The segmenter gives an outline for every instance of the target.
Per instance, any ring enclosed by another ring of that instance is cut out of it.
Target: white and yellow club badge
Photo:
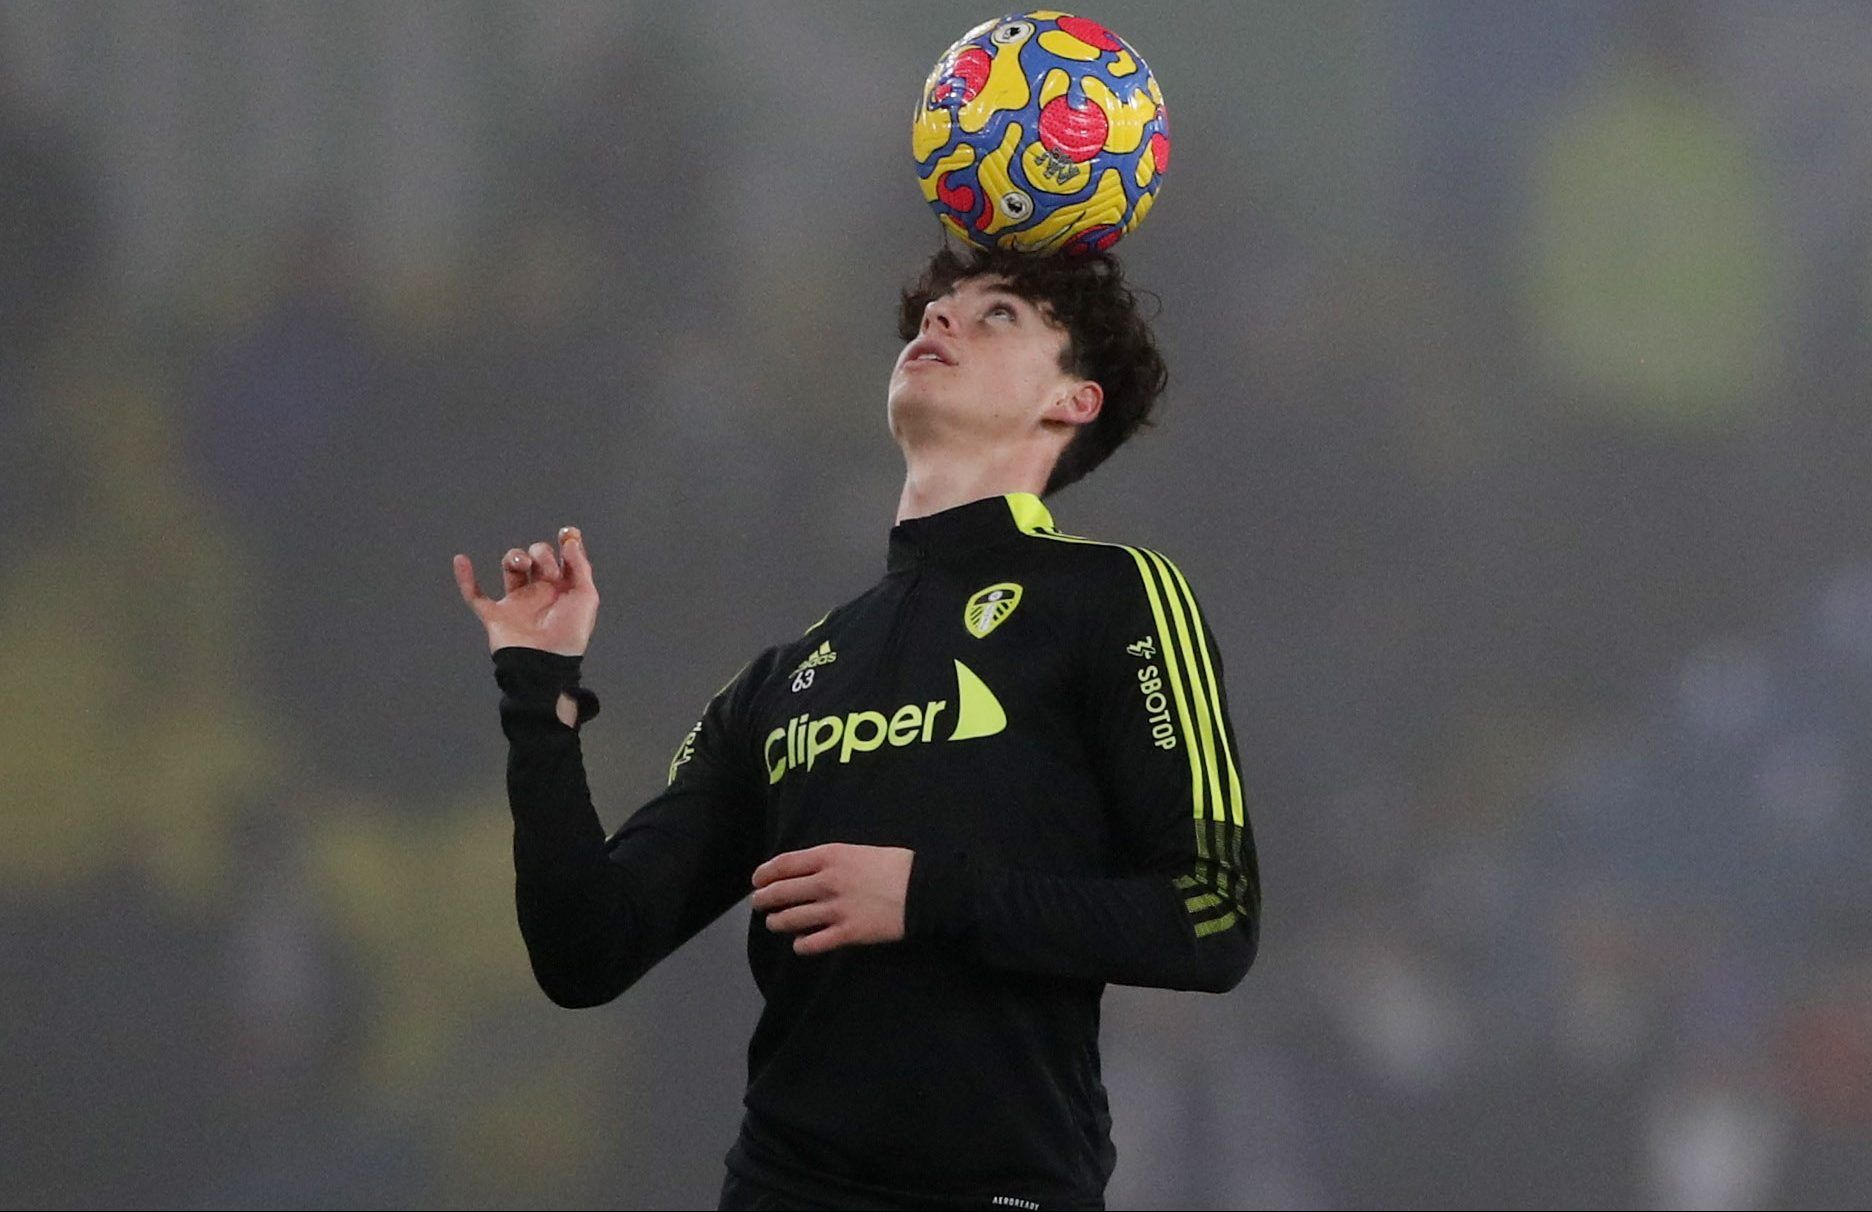
[[[967,601],[964,612],[964,624],[969,633],[977,638],[984,638],[1011,615],[1021,600],[1022,588],[1019,584],[1005,582],[992,585],[976,592]]]

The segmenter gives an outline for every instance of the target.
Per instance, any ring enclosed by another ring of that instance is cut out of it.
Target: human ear
[[[1077,384],[1063,402],[1068,419],[1081,424],[1095,420],[1102,408],[1103,392],[1101,387],[1096,381],[1084,380]]]

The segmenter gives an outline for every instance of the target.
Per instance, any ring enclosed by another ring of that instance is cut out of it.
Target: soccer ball
[[[1055,11],[1034,11],[987,22],[968,32],[945,53],[928,77],[913,125],[912,148],[924,196],[946,228],[972,245],[1029,253],[1078,255],[1108,248],[1143,221],[1153,203],[1168,164],[1170,142],[1163,96],[1146,63],[1128,44],[1094,21]]]

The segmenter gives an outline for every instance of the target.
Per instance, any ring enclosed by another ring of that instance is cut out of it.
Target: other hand
[[[891,942],[904,938],[904,909],[914,852],[908,848],[829,843],[774,856],[753,871],[753,908],[766,913],[769,930],[798,932],[792,947],[798,955],[815,955],[846,945]]]

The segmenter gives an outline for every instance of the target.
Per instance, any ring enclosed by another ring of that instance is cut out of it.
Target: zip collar
[[[920,517],[906,519],[889,529],[886,572],[907,571],[927,561],[942,561],[1040,529],[1053,527],[1053,518],[1038,496],[1030,492],[1016,492],[987,497]]]

